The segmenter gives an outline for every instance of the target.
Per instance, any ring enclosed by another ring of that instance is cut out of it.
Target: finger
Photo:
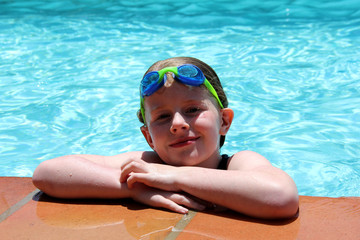
[[[184,214],[188,213],[188,209],[182,206],[171,200],[159,195],[156,195],[151,198],[155,207],[162,207],[178,213]]]
[[[143,163],[137,161],[133,161],[128,163],[124,166],[122,166],[121,171],[122,169],[120,176],[120,182],[125,182],[126,180],[129,176],[131,172],[146,172],[146,168],[143,164]]]
[[[188,209],[183,206],[180,205],[168,198],[173,193],[169,192],[163,191],[150,188],[142,184],[136,184],[137,190],[134,189],[135,193],[136,193],[132,198],[137,201],[144,203],[151,206],[156,207],[165,208],[178,213],[185,214],[188,212]]]
[[[173,182],[173,181],[169,175],[163,175],[159,174],[156,172],[151,172],[139,173],[131,172],[126,180],[129,188],[132,188],[133,185],[138,182],[138,183],[142,183],[148,186],[153,188],[171,192],[176,192],[180,191],[180,188],[176,187],[176,186]]]
[[[178,204],[183,205],[190,208],[200,211],[201,211],[205,210],[206,206],[196,201],[190,197],[187,196],[182,194],[172,193],[170,197],[168,198]]]
[[[129,188],[132,188],[134,184],[138,182],[138,183],[142,183],[150,187],[152,187],[152,184],[148,184],[152,182],[149,179],[149,174],[143,173],[136,173],[132,172],[132,174],[131,172],[126,180],[127,184]]]
[[[123,170],[123,168],[131,162],[135,161],[135,159],[131,158],[127,158],[129,159],[124,160],[120,167],[121,170]]]
[[[141,165],[145,166],[147,163],[144,161],[140,159],[133,159],[129,158],[131,159],[126,159],[122,164],[121,163],[120,170],[124,170],[126,168],[130,165],[130,166],[132,165],[136,165],[141,166]]]
[[[126,159],[121,165],[120,170],[121,170],[120,177],[120,182],[125,182],[127,178],[129,173],[131,172],[128,166],[133,160],[134,162],[134,159],[128,158],[130,159]]]

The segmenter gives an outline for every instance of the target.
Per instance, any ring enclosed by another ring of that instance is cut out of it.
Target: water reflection
[[[37,216],[47,225],[58,228],[64,228],[77,230],[102,229],[112,229],[122,233],[122,238],[124,233],[128,233],[128,238],[133,239],[161,239],[165,238],[175,225],[182,217],[182,215],[165,211],[158,211],[136,203],[130,200],[66,200],[51,198],[41,192],[34,197],[34,201],[38,201],[36,211]]]
[[[33,199],[37,201],[36,212],[39,219],[44,223],[49,226],[57,228],[64,228],[79,231],[88,231],[96,228],[96,236],[103,230],[116,232],[121,235],[121,239],[175,239],[178,235],[185,238],[189,237],[193,239],[203,238],[208,239],[236,239],[240,236],[262,236],[268,238],[263,234],[259,234],[259,229],[265,233],[271,233],[273,237],[280,239],[284,236],[295,239],[299,231],[300,223],[297,217],[289,219],[275,221],[271,220],[260,220],[252,218],[230,211],[211,211],[195,214],[191,218],[188,225],[184,224],[183,215],[166,211],[160,211],[137,203],[131,200],[64,200],[52,198],[40,192]]]

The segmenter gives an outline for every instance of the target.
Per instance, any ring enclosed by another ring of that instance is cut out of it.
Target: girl
[[[142,151],[125,153],[114,156],[76,155],[65,156],[42,162],[35,171],[33,177],[34,185],[50,196],[62,198],[132,198],[136,201],[155,207],[160,207],[184,214],[188,212],[188,208],[203,210],[209,206],[220,206],[259,218],[284,218],[294,216],[298,209],[298,195],[296,186],[291,178],[283,171],[272,166],[266,158],[252,151],[240,151],[230,157],[220,154],[220,149],[225,140],[225,136],[231,125],[234,114],[232,109],[228,108],[228,102],[217,75],[211,67],[198,59],[185,57],[178,57],[157,62],[151,66],[142,79],[140,89],[140,109],[137,116],[144,125],[140,129],[153,152]]]

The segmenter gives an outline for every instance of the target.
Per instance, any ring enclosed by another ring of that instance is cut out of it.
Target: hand
[[[201,211],[205,209],[205,206],[196,202],[196,201],[189,197],[183,194],[179,193],[170,192],[156,189],[148,187],[143,184],[139,183],[134,183],[132,190],[132,198],[136,201],[155,207],[160,207],[168,209],[179,213],[184,214],[188,213],[188,209],[182,206],[184,206]]]
[[[140,159],[134,160],[131,159],[126,161],[122,164],[121,169],[120,182],[127,182],[128,187],[131,189],[135,183],[142,183],[150,187],[159,189],[167,191],[178,192],[182,190],[176,186],[175,181],[175,177],[179,170],[179,168],[162,164],[148,163]]]

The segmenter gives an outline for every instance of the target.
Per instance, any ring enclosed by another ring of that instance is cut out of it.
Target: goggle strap
[[[175,74],[177,77],[178,75],[178,68],[176,67],[168,67],[163,69],[162,68],[159,72],[158,70],[159,78],[158,83],[161,83],[159,82],[163,79],[164,75],[168,72],[171,72]]]
[[[143,120],[145,125],[146,125],[145,113],[144,106],[144,99],[142,96],[141,101],[141,105],[140,109]]]
[[[218,96],[218,95],[213,87],[209,81],[205,78],[204,83],[204,84],[210,92],[216,99],[221,108],[224,108]]]

